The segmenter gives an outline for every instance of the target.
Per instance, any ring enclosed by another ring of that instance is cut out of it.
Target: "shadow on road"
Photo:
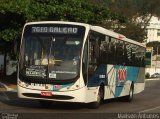
[[[74,110],[85,109],[89,109],[89,105],[87,104],[81,103],[77,103],[61,102],[56,102],[48,101],[50,102],[49,105],[45,106],[41,106],[39,102],[39,100],[23,99],[18,98],[17,93],[17,92],[1,91],[0,94],[0,102],[5,104],[5,105],[18,107],[29,108],[47,109],[62,110]],[[108,103],[112,103],[122,101],[118,99],[108,99],[110,100],[105,100],[102,105],[107,105]]]
[[[87,106],[85,104],[81,103],[74,103],[58,102],[54,102],[50,101],[49,100],[50,104],[49,106],[45,106],[45,107],[40,105],[38,100],[24,99],[22,99],[18,98],[17,93],[18,92],[4,92],[4,91],[2,92],[1,90],[0,95],[0,102],[10,106],[22,107],[26,108],[24,107],[29,108],[41,108],[45,109],[43,108],[50,109],[55,109],[59,110],[64,109],[70,110],[77,109],[86,108]]]

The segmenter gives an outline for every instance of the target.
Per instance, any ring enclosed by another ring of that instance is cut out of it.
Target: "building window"
[[[157,36],[160,36],[160,29],[158,29],[157,34]]]

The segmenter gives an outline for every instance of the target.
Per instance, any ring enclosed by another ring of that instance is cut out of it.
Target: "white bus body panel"
[[[87,103],[96,101],[97,93],[98,93],[98,89],[97,87],[89,88],[89,89],[86,87],[81,88],[76,90],[70,91],[61,92],[59,91],[55,92],[57,91],[45,91],[48,92],[52,92],[53,96],[56,95],[71,96],[75,98],[73,99],[66,100],[54,99],[47,99],[47,97],[42,98],[28,97],[23,95],[23,93],[29,93],[38,94],[40,95],[42,91],[38,90],[33,90],[21,87],[22,86],[18,86],[18,97],[20,98],[33,99],[46,100],[67,102],[76,102]]]

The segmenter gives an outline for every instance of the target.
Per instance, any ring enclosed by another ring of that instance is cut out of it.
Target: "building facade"
[[[146,38],[148,44],[149,41],[150,42],[155,41],[159,41],[160,43],[160,19],[157,17],[153,16],[148,24],[147,29],[147,40]]]

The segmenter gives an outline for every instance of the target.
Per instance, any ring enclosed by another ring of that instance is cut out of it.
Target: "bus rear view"
[[[47,23],[43,22],[41,23],[30,23],[26,24],[23,30],[22,36],[21,47],[21,51],[18,76],[18,94],[20,98],[38,99],[43,100],[67,101],[74,102],[84,102],[84,98],[78,93],[85,91],[83,87],[84,87],[84,82],[80,78],[80,72],[81,54],[82,46],[85,35],[85,27],[81,25],[74,24],[56,23]]]

